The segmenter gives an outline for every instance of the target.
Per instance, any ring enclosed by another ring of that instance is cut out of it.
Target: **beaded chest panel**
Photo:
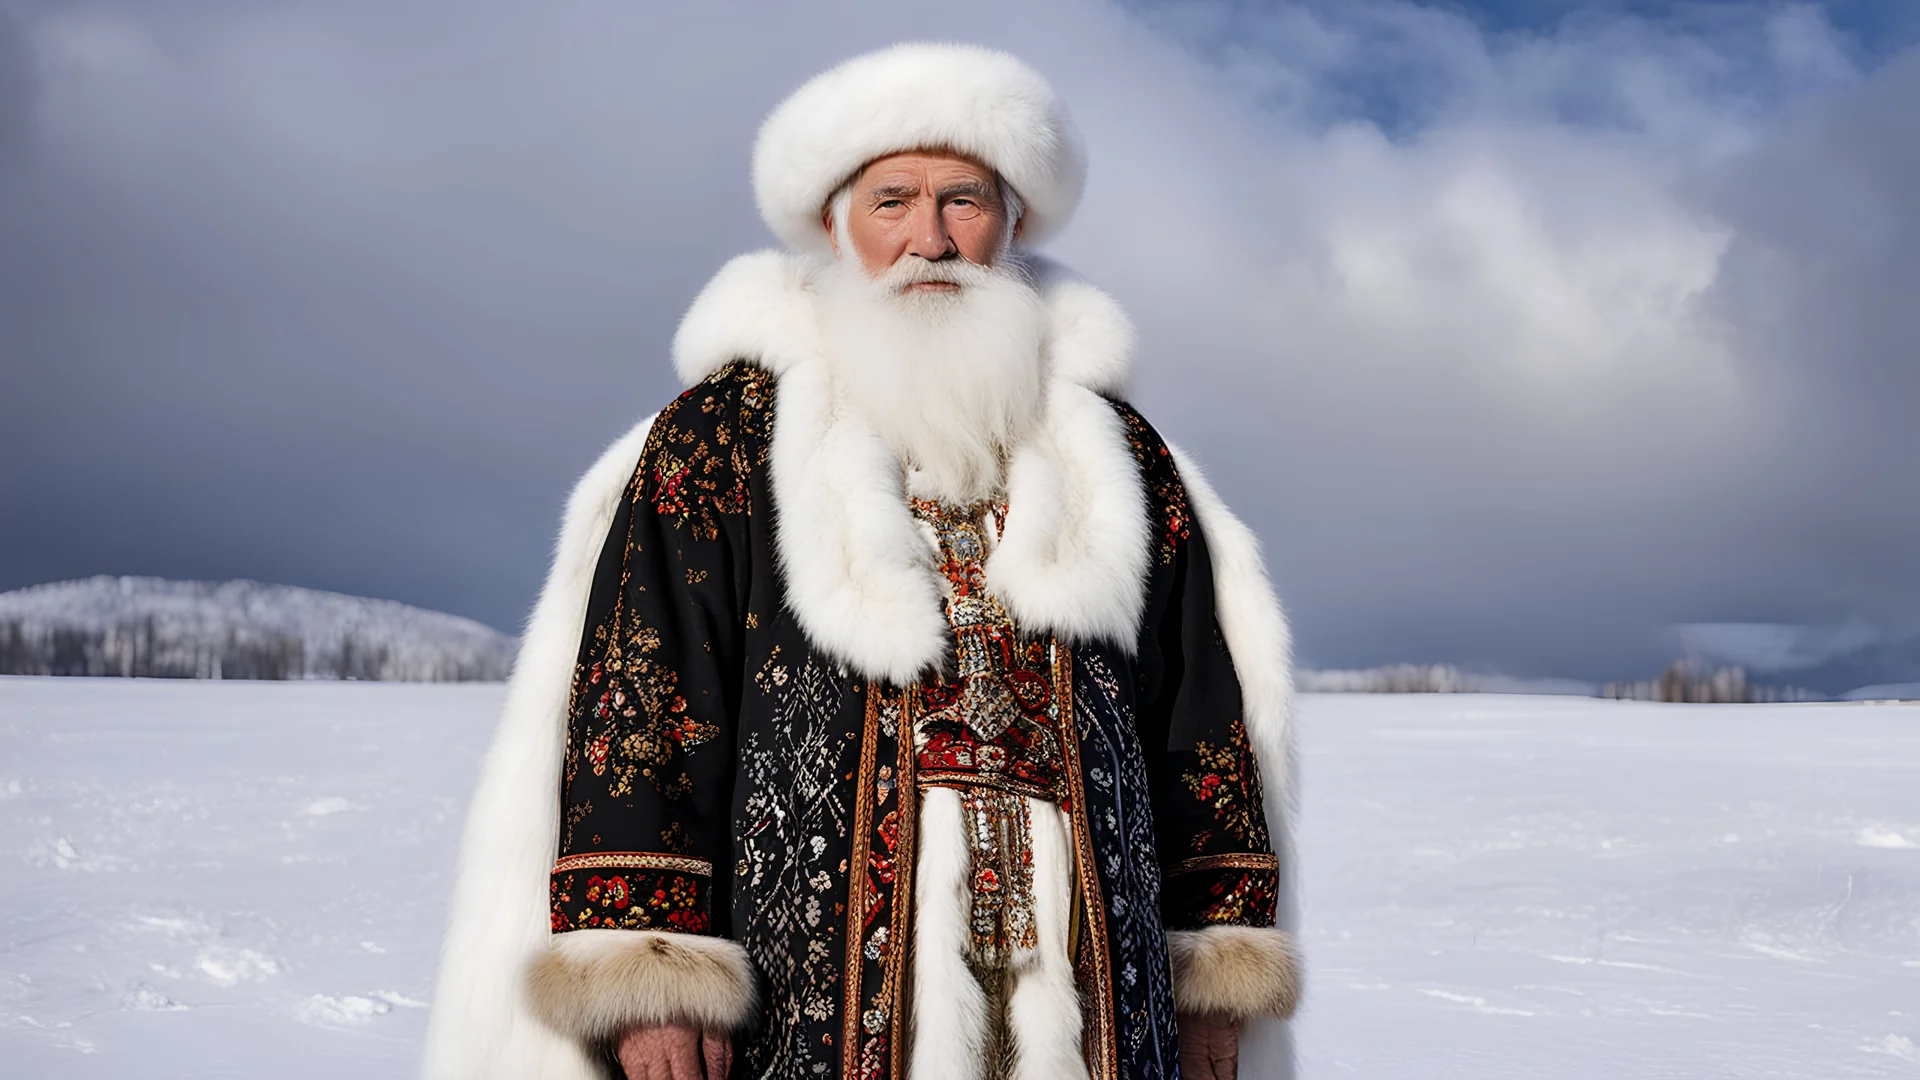
[[[1002,520],[1003,511],[983,503],[963,508],[926,500],[913,500],[914,514],[934,530],[948,593],[947,614],[955,636],[955,670],[950,678],[922,684],[923,710],[914,729],[921,786],[980,787],[1062,803],[1066,798],[1060,730],[1055,720],[1046,641],[1021,638],[1005,608],[986,588],[984,564],[988,551],[986,527]]]

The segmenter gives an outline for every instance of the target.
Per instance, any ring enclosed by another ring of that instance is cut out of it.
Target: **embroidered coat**
[[[578,489],[471,814],[427,1056],[428,1076],[590,1077],[608,1069],[607,1040],[638,1021],[686,1020],[735,1031],[737,1077],[900,1077],[904,1072],[917,822],[911,721],[952,646],[931,552],[913,522],[897,464],[876,437],[837,407],[810,317],[809,263],[767,253],[735,260],[694,304],[675,346],[688,391],[612,449]],[[1278,923],[1287,917],[1287,636],[1250,535],[1122,396],[1128,338],[1124,318],[1105,296],[1049,267],[1044,277],[1054,375],[1043,430],[1012,455],[1004,527],[985,576],[1043,659],[1031,694],[1064,735],[1075,900],[1071,938],[1083,1053],[1095,1080],[1177,1076],[1176,1009],[1283,1018],[1298,992],[1293,957]],[[1244,1034],[1242,1076],[1291,1075],[1278,1019]]]

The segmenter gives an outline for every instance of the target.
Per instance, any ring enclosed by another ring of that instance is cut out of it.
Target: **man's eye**
[[[904,205],[903,201],[896,199],[888,199],[879,204],[878,209],[884,209],[897,208]]]

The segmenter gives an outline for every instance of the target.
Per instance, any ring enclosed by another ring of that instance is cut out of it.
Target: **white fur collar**
[[[769,468],[778,515],[777,548],[786,579],[789,607],[813,644],[864,676],[904,684],[940,662],[950,641],[931,551],[912,518],[896,456],[868,425],[838,407],[815,316],[817,261],[773,250],[740,256],[724,266],[689,308],[673,343],[676,371],[689,386],[733,360],[752,359],[781,377]],[[1150,548],[1145,493],[1120,420],[1102,396],[1124,393],[1130,372],[1133,335],[1128,319],[1112,299],[1049,261],[1035,265],[1050,324],[1046,340],[1052,372],[1045,415],[1033,435],[1014,450],[1008,474],[1008,513],[1004,535],[987,564],[989,585],[1025,630],[1055,634],[1070,641],[1105,640],[1132,652],[1142,614]]]

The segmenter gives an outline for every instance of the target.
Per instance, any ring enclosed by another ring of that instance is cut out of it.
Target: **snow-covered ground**
[[[1303,700],[1301,854],[1310,992],[1298,1029],[1302,1077],[1437,1078],[1920,1077],[1920,706],[1668,706],[1563,698],[1327,695]],[[422,1026],[461,806],[501,694],[499,686],[0,679],[0,1077],[407,1077]]]
[[[98,1077],[378,1078],[409,1076],[423,1025],[462,807],[502,691],[498,684],[273,683],[0,678],[0,1076],[13,1080]]]
[[[1302,854],[1310,1003],[1299,1031],[1303,1078],[1778,1078],[1920,1077],[1920,707],[1849,705],[1666,705],[1567,698],[1327,696],[1308,698],[1302,707]]]

